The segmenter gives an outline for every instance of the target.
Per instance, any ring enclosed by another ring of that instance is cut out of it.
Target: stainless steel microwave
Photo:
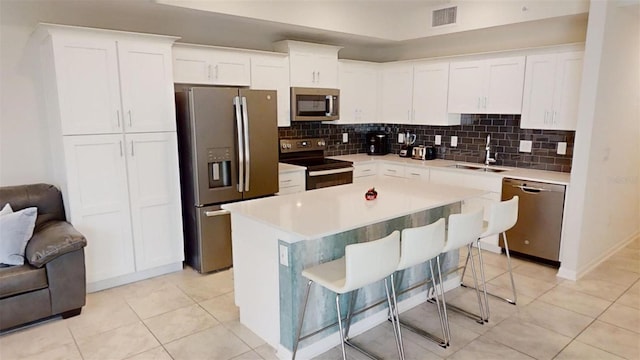
[[[315,88],[291,87],[291,117],[293,121],[314,121],[339,120],[339,89]]]

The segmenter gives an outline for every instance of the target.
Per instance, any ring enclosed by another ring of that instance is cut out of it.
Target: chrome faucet
[[[490,144],[490,135],[488,135],[487,138],[485,150],[486,150],[485,166],[489,166],[489,164],[497,162],[496,161],[497,155],[497,151],[495,154],[495,158],[491,158],[490,155],[490,149],[491,151]]]

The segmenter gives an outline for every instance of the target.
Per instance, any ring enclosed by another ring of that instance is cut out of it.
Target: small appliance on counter
[[[437,158],[437,149],[433,146],[426,146],[425,149],[425,155],[424,159],[427,160],[433,160]]]
[[[407,132],[404,137],[404,145],[401,146],[399,154],[400,157],[412,157],[413,153],[414,145],[416,139],[416,135],[414,134],[410,134],[410,132]]]
[[[385,132],[379,131],[375,131],[373,132],[368,132],[366,136],[366,140],[367,152],[368,155],[384,155],[388,153],[388,136]]]
[[[418,145],[420,146],[413,147],[412,155],[410,156],[414,159],[419,160],[432,160],[436,159],[437,155],[437,150],[434,146],[430,146]]]

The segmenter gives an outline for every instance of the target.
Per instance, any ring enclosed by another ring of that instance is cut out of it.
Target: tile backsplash
[[[327,139],[328,148],[325,156],[366,153],[366,132],[381,130],[390,134],[390,152],[395,154],[399,152],[401,144],[397,144],[398,133],[409,131],[417,135],[415,145],[434,145],[435,135],[442,135],[442,144],[438,147],[438,158],[450,160],[477,163],[483,163],[485,159],[485,147],[487,134],[491,136],[491,157],[497,152],[496,165],[519,167],[553,171],[570,172],[571,168],[575,131],[520,129],[520,115],[466,115],[461,116],[463,125],[455,126],[440,126],[389,124],[367,124],[339,125],[325,124],[318,122],[293,122],[291,127],[279,128],[279,137],[284,138],[320,137]],[[532,140],[532,153],[519,152],[519,140]],[[556,150],[558,142],[567,142],[566,155],[557,155]],[[451,147],[451,136],[458,136],[458,147]],[[342,143],[342,133],[348,133],[349,143]]]

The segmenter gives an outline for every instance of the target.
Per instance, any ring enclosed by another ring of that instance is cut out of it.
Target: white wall
[[[563,248],[571,251],[564,251],[561,273],[570,278],[578,278],[628,241],[640,234],[640,21],[638,5],[621,6],[615,1],[594,0],[591,4],[585,49],[585,57],[572,173],[571,190],[568,199],[569,212],[571,216],[567,219],[566,236]]]

